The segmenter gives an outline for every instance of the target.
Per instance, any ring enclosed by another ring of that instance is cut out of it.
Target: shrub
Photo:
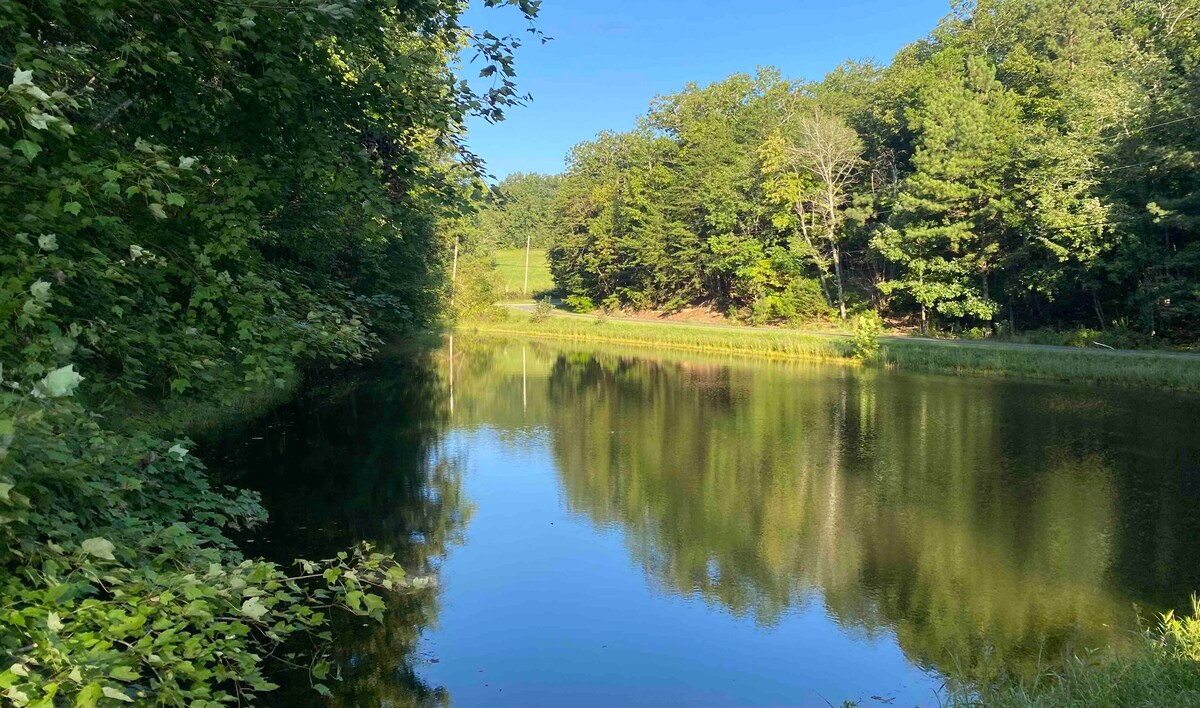
[[[321,562],[302,561],[292,570],[267,561],[242,559],[226,532],[253,527],[266,517],[256,494],[211,484],[202,464],[189,453],[190,441],[104,430],[71,396],[81,380],[72,365],[52,371],[33,386],[6,384],[0,395],[0,607],[0,650],[8,657],[0,674],[0,690],[8,706],[119,704],[214,705],[244,702],[245,697],[275,688],[267,679],[267,656],[310,664],[318,687],[329,671],[322,656],[328,608],[341,607],[354,613],[382,620],[384,601],[370,591],[412,586],[395,562],[364,547]]]
[[[797,277],[790,281],[784,290],[765,294],[755,300],[751,305],[749,318],[751,323],[757,326],[776,322],[798,323],[815,321],[828,316],[829,310],[818,281],[809,278]]]
[[[554,308],[550,297],[544,297],[536,301],[534,312],[531,317],[531,321],[535,323],[540,323],[545,321],[552,315]]]
[[[877,357],[880,346],[880,337],[883,331],[883,320],[873,309],[856,316],[853,337],[853,353],[855,358],[865,362],[873,361]]]
[[[457,278],[454,288],[452,315],[456,321],[495,321],[504,319],[506,309],[496,304],[500,298],[501,278],[491,267],[489,262],[482,258],[471,258],[460,262]]]
[[[595,310],[596,306],[590,297],[583,295],[574,294],[567,297],[564,302],[571,311],[578,313],[586,313]]]

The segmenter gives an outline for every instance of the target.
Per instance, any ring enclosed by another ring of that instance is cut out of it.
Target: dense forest
[[[1194,342],[1200,331],[1200,20],[1195,3],[1141,0],[1019,2],[1012,0],[961,3],[929,36],[903,49],[888,66],[848,61],[819,82],[792,80],[769,68],[657,98],[633,131],[603,134],[573,148],[557,191],[551,263],[559,289],[575,307],[677,308],[702,302],[756,323],[842,317],[869,308],[915,327],[1002,333],[1039,327],[1105,329],[1131,343]],[[513,211],[528,212],[517,198]]]
[[[184,440],[157,437],[178,432],[166,417],[128,415],[176,399],[176,409],[289,385],[303,368],[366,358],[384,336],[438,322],[447,293],[451,251],[443,223],[467,210],[483,164],[463,148],[463,124],[471,114],[498,121],[507,108],[524,100],[514,84],[513,48],[536,39],[537,0],[485,0],[485,6],[510,6],[530,21],[530,35],[500,36],[462,26],[458,0],[282,0],[270,2],[0,1],[0,54],[4,75],[0,110],[0,379],[0,701],[7,705],[245,705],[273,686],[265,656],[309,667],[318,692],[332,668],[321,657],[329,607],[380,617],[384,603],[372,592],[409,584],[395,561],[364,548],[292,569],[242,556],[229,538],[264,517],[257,496],[212,483]],[[478,81],[459,78],[473,54]]]

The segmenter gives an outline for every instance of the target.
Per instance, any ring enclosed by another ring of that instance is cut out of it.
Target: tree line
[[[901,50],[890,65],[848,61],[819,81],[793,80],[770,68],[657,98],[632,131],[603,133],[571,150],[554,202],[550,258],[558,287],[575,307],[677,308],[703,302],[755,322],[840,318],[868,307],[917,326],[1002,332],[1039,327],[1083,327],[1179,341],[1194,341],[1200,321],[1200,160],[1199,16],[1195,2],[1128,0],[1018,2],[1011,0],[960,3],[929,35]]]

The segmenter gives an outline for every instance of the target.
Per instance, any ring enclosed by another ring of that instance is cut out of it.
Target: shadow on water
[[[462,497],[459,460],[443,456],[438,444],[445,427],[443,384],[427,353],[404,352],[330,383],[314,385],[288,404],[249,426],[219,434],[202,443],[202,454],[226,482],[260,491],[271,518],[268,524],[240,542],[246,551],[288,564],[295,558],[325,558],[366,539],[381,551],[394,554],[409,572],[435,574],[448,548],[459,542],[471,510]],[[278,678],[284,687],[268,697],[270,706],[438,706],[450,703],[443,688],[428,685],[416,675],[421,659],[413,650],[421,633],[436,624],[438,609],[437,588],[390,599],[384,624],[335,614],[333,659],[344,680],[332,683],[335,698],[323,702],[309,687],[303,672]]]

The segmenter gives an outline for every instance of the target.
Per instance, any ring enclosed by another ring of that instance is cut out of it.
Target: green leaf
[[[111,670],[109,675],[111,678],[122,681],[134,681],[141,677],[135,670],[130,667],[124,666],[119,666]]]
[[[71,201],[63,205],[62,209],[64,213],[69,213],[74,215],[78,215],[82,209],[82,205],[76,201]]]
[[[166,219],[167,215],[162,204],[158,203],[150,203],[148,208],[155,217],[159,219]]]
[[[105,686],[102,689],[103,696],[119,701],[132,703],[133,699],[124,692],[114,688]]]
[[[106,560],[115,560],[113,553],[115,546],[111,541],[101,537],[95,537],[85,540],[81,545],[82,551],[87,554]]]
[[[91,683],[86,686],[77,694],[75,704],[76,708],[93,708],[103,694],[103,688],[101,684],[97,683]]]
[[[167,194],[166,197],[167,204],[174,206],[184,206],[186,203],[186,199],[177,193],[172,192]]]
[[[15,141],[13,147],[21,152],[25,156],[28,161],[32,162],[35,157],[42,151],[41,147],[35,143],[26,139]]]
[[[269,611],[258,597],[252,597],[244,602],[241,607],[241,613],[256,620],[260,619]]]

